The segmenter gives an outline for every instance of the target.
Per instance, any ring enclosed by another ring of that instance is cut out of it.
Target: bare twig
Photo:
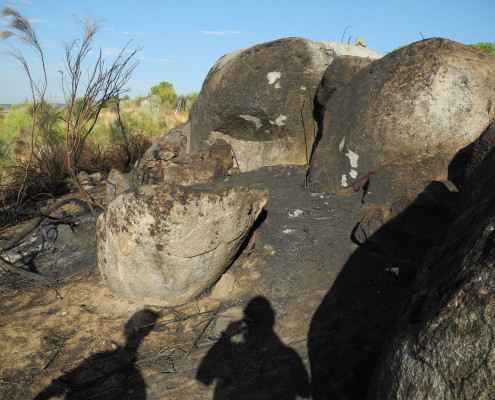
[[[6,260],[2,257],[0,257],[0,266],[6,269],[16,273],[27,278],[42,282],[50,282],[54,280],[46,276],[28,271],[20,267],[18,267]]]
[[[199,341],[206,331],[220,310],[221,308],[221,304],[214,313],[209,319],[200,333],[190,347],[185,353],[185,354],[181,360],[181,364],[183,364],[193,349]]]
[[[20,242],[24,238],[41,224],[47,217],[60,208],[65,205],[72,202],[77,203],[82,206],[86,208],[86,203],[80,199],[76,198],[69,198],[64,200],[63,200],[53,206],[49,209],[43,214],[34,222],[27,227],[22,231],[8,241],[4,245],[1,249],[2,252],[7,251],[17,246]]]
[[[101,49],[93,66],[84,73],[83,68],[87,57],[92,51],[94,37],[100,29],[99,21],[86,17],[78,21],[82,28],[83,37],[63,44],[65,69],[61,72],[62,88],[67,106],[61,111],[50,110],[56,121],[63,123],[50,125],[59,130],[64,138],[65,154],[65,166],[70,177],[81,193],[93,215],[97,215],[94,206],[104,209],[103,205],[91,197],[79,181],[77,165],[87,138],[93,130],[103,107],[113,98],[117,98],[129,89],[124,89],[138,63],[134,58],[141,48],[132,50],[128,49],[129,43],[123,48],[114,61],[107,66]],[[45,107],[45,95],[47,87],[47,76],[44,55],[36,34],[28,20],[11,8],[3,8],[3,15],[12,18],[9,27],[13,30],[0,32],[0,37],[6,39],[12,36],[16,37],[33,49],[41,62],[43,78],[39,83],[33,79],[30,65],[20,50],[14,47],[7,54],[19,61],[28,77],[31,88],[33,106],[31,140],[31,151],[17,195],[17,205],[23,201],[29,172],[34,159],[37,140],[37,135],[43,128],[39,114]]]
[[[346,26],[346,28],[345,28],[341,39],[341,43],[343,43],[344,37],[346,32],[348,28],[351,28],[351,26]]]
[[[58,348],[50,358],[47,363],[46,363],[42,369],[42,370],[46,370],[53,362],[57,356],[60,352],[61,348]]]

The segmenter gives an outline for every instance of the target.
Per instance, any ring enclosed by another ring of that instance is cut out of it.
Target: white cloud
[[[32,24],[35,23],[43,23],[47,22],[46,20],[38,19],[28,19],[28,22]]]
[[[132,32],[126,31],[122,31],[122,34],[131,35],[140,35],[140,36],[144,34],[140,32]]]
[[[106,47],[101,50],[103,55],[117,55],[121,53],[122,49],[116,48],[112,48]]]
[[[105,30],[110,31],[115,31],[115,28],[109,27],[110,28],[105,28]]]
[[[0,24],[7,25],[8,25],[8,21],[0,19]]]
[[[131,53],[135,50],[128,49],[114,48],[109,47],[105,47],[101,49],[101,52],[103,56],[114,55],[119,55],[120,53],[127,54]],[[92,52],[92,54],[97,54],[94,52]]]
[[[239,34],[243,33],[241,31],[233,30],[215,30],[211,31],[200,31],[199,33],[207,35],[223,36],[230,35]]]
[[[155,58],[150,58],[142,56],[137,58],[139,59],[137,60],[144,62],[161,62],[163,63],[174,62],[176,61],[172,59],[162,58],[159,59]]]
[[[5,0],[10,3],[24,4],[28,5],[32,5],[35,4],[31,2],[26,0]]]

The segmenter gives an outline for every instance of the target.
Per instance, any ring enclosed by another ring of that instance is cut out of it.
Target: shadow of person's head
[[[244,320],[247,326],[248,332],[252,333],[255,332],[264,332],[273,330],[273,328],[275,321],[275,313],[272,308],[269,301],[263,297],[259,296],[252,299],[247,305],[244,311],[245,316]]]
[[[124,328],[124,332],[126,340],[126,347],[138,347],[144,338],[151,332],[159,315],[160,314],[148,309],[144,309],[135,313],[127,322]]]

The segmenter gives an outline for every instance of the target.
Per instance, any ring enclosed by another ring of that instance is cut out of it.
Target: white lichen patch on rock
[[[268,84],[274,84],[277,80],[281,78],[281,72],[276,71],[272,71],[267,74]]]
[[[341,180],[341,184],[343,187],[347,187],[348,186],[347,179],[346,175],[344,174],[343,173]]]
[[[344,154],[348,157],[352,168],[357,168],[357,164],[359,157],[359,155],[351,150],[349,150]]]
[[[270,119],[270,123],[273,125],[281,126],[285,125],[285,121],[287,120],[287,116],[283,115],[281,115],[274,120],[276,121],[271,121]]]
[[[257,117],[250,115],[242,114],[238,116],[240,117],[247,121],[252,122],[255,124],[256,128],[257,129],[261,128],[262,124],[260,119]]]
[[[352,169],[349,174],[354,180],[357,176],[357,171],[353,169]]]

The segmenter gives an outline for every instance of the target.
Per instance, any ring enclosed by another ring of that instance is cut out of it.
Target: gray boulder
[[[219,139],[213,139],[204,143],[200,151],[193,154],[183,153],[181,149],[173,144],[165,140],[157,141],[158,150],[149,155],[141,160],[136,171],[138,184],[173,184],[185,186],[200,184],[210,184],[215,182],[220,178],[228,173],[233,166],[233,156],[231,146],[226,141]]]
[[[97,241],[98,263],[104,282],[110,290],[127,299],[147,304],[171,306],[188,302],[215,282],[230,264],[251,227],[267,201],[267,192],[244,187],[196,189],[169,185],[143,185],[136,190],[125,192],[113,200],[97,221]]]
[[[465,174],[464,178],[468,179],[476,168],[479,165],[489,152],[495,148],[495,122],[493,122],[481,136],[473,143],[469,161],[466,166]]]
[[[144,154],[142,158],[144,161],[157,159],[159,151],[167,151],[174,154],[171,158],[186,152],[186,146],[190,128],[190,123],[186,122],[175,127],[162,136],[162,137],[151,145]]]
[[[335,59],[327,68],[324,73],[321,81],[317,89],[317,100],[320,105],[325,106],[332,94],[346,86],[351,80],[354,75],[362,69],[371,63],[375,59],[355,56],[340,56]]]
[[[124,173],[114,168],[110,172],[106,184],[106,202],[107,204],[113,199],[120,194],[136,186],[136,177],[134,172],[132,171],[129,173]]]
[[[426,260],[416,281],[411,295],[398,322],[396,330],[391,336],[389,349],[381,362],[369,392],[368,399],[387,400],[441,399],[446,400],[495,399],[495,345],[493,328],[495,324],[495,271],[493,264],[495,253],[494,233],[495,229],[495,193],[492,188],[495,177],[495,154],[493,150],[476,168],[463,188],[464,196],[457,218],[451,227],[443,246]]]
[[[400,259],[417,260],[419,254],[428,248],[441,245],[450,226],[455,217],[458,193],[452,192],[441,182],[432,182],[423,190],[407,190],[389,203],[374,206],[355,228],[353,232],[354,241],[388,256]]]
[[[352,187],[364,187],[377,171],[385,167],[393,174],[391,167],[412,164],[436,157],[443,162],[430,164],[427,172],[428,180],[444,180],[447,176],[447,166],[457,152],[477,138],[495,118],[495,57],[464,45],[444,39],[435,38],[421,41],[393,52],[359,71],[347,86],[335,93],[326,105],[321,139],[312,157],[308,180],[322,190],[336,192]],[[381,201],[387,201],[399,194],[388,190],[390,198]],[[416,177],[413,172],[408,178],[412,186]]]
[[[307,164],[309,159],[318,126],[313,118],[313,102],[318,84],[326,68],[338,55],[351,54],[374,58],[381,57],[377,52],[361,47],[329,42],[314,42],[299,38],[286,38],[229,53],[218,60],[207,76],[190,116],[191,128],[189,147],[190,152],[197,152],[205,141],[211,138],[222,138],[231,144],[239,167],[242,172],[256,169],[265,166],[281,164]]]

